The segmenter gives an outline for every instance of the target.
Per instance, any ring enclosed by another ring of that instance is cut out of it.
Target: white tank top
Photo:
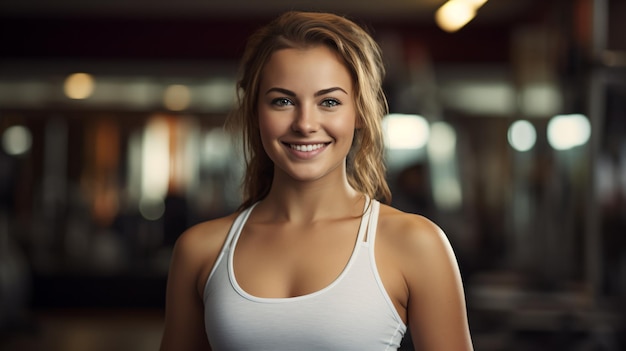
[[[289,298],[260,298],[248,294],[238,285],[233,268],[233,252],[243,227],[254,206],[243,211],[235,220],[229,233],[225,244],[206,282],[204,292],[204,316],[206,333],[213,351],[238,350],[272,351],[289,350],[377,351],[388,350],[397,350],[407,328],[398,314],[381,281],[375,262],[374,245],[379,209],[379,202],[374,200],[367,209],[361,220],[357,241],[351,257],[341,274],[328,286],[318,291],[305,295]]]

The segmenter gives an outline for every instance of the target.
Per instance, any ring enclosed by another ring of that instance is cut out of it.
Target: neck
[[[275,176],[270,193],[259,205],[259,210],[263,212],[267,218],[276,221],[285,221],[305,224],[321,220],[352,216],[360,216],[363,208],[364,196],[351,187],[346,178],[334,181],[320,181],[306,182],[288,181]]]

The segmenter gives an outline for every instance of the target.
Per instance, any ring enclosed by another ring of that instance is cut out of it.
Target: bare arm
[[[166,294],[165,322],[160,351],[211,350],[204,328],[204,307],[201,295],[203,282],[217,256],[223,243],[224,235],[217,235],[213,233],[223,231],[218,221],[193,227],[187,231],[178,239],[174,248],[168,278]]]
[[[404,254],[407,261],[405,274],[409,295],[407,310],[409,326],[416,350],[425,351],[451,350],[458,351],[468,351],[473,349],[468,323],[464,293],[458,266],[454,253],[443,231],[430,221],[422,217],[417,217],[409,227],[412,233],[406,236],[407,244],[407,250]]]

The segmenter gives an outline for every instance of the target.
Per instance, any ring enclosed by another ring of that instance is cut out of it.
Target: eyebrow
[[[319,91],[314,94],[315,97],[321,96],[336,91],[341,91],[347,95],[349,94],[343,89],[339,87],[332,87],[327,89],[323,89]],[[287,89],[275,87],[274,87],[267,90],[266,95],[270,93],[271,92],[278,92],[284,94],[288,96],[295,97],[296,95],[294,92]]]

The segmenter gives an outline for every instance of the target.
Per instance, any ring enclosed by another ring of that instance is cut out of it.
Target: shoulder
[[[403,212],[390,206],[381,204],[381,208],[378,223],[378,233],[380,239],[390,242],[401,247],[405,247],[409,250],[422,250],[432,248],[431,246],[448,245],[448,241],[445,234],[441,228],[431,220],[425,217],[420,215]]]
[[[197,282],[200,283],[211,269],[225,241],[232,224],[238,214],[236,213],[227,216],[207,221],[194,225],[181,234],[174,246],[171,263],[171,270],[188,272],[186,274],[192,274]]]
[[[192,254],[197,251],[203,251],[207,249],[215,248],[219,249],[224,241],[237,214],[236,213],[228,216],[215,219],[199,223],[189,228],[184,232],[180,236],[176,241],[174,248],[174,253],[182,251],[187,254]]]
[[[228,234],[229,229],[236,215],[230,216],[204,222],[193,226],[185,231],[177,240],[174,246],[167,282],[164,330],[161,345],[161,350],[198,349],[210,349],[203,327],[202,302],[202,289],[207,276],[213,265]]]
[[[381,206],[376,243],[377,249],[381,247],[383,262],[389,265],[391,272],[397,275],[404,284],[401,295],[401,304],[406,307],[408,325],[416,348],[422,350],[472,350],[472,343],[468,325],[463,288],[460,273],[454,253],[445,234],[441,228],[430,220],[422,216],[405,213],[387,206]]]
[[[399,268],[405,271],[405,276],[412,277],[419,277],[425,274],[423,267],[427,267],[431,272],[439,270],[455,270],[457,264],[453,250],[446,235],[439,225],[424,216],[403,212],[392,207],[381,204],[381,208],[377,233],[377,245],[397,257]]]

